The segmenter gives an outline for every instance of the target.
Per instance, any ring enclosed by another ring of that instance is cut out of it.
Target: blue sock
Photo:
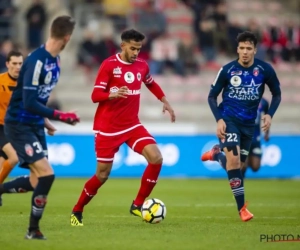
[[[214,156],[213,160],[219,162],[219,163],[223,168],[224,169],[226,170],[226,164],[227,162],[226,157],[224,153],[220,152],[220,153],[214,155]]]
[[[35,230],[39,228],[39,222],[43,214],[47,201],[47,196],[50,190],[55,177],[54,175],[51,175],[47,176],[39,177],[38,183],[33,193],[31,201],[31,209],[30,220],[29,231]]]
[[[34,190],[30,183],[30,181],[29,176],[20,176],[8,182],[4,183],[1,185],[0,186],[0,194],[7,193],[25,193],[29,191],[33,191]]]
[[[232,169],[234,170],[230,170],[227,172],[230,185],[234,196],[237,204],[238,212],[243,207],[245,202],[244,199],[244,188],[242,175],[240,169]]]

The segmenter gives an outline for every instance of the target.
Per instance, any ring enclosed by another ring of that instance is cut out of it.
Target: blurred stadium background
[[[226,176],[217,165],[210,165],[203,169],[199,157],[201,152],[209,147],[216,139],[214,135],[216,125],[207,103],[207,96],[211,83],[214,79],[221,65],[236,58],[236,44],[235,39],[238,33],[244,30],[250,30],[256,33],[259,39],[258,57],[273,64],[282,85],[282,103],[273,121],[271,135],[276,135],[265,148],[264,164],[269,167],[257,177],[300,177],[299,164],[295,164],[288,155],[290,150],[299,146],[300,118],[300,0],[254,0],[250,2],[246,0],[159,0],[155,1],[141,0],[58,0],[44,1],[0,0],[0,39],[1,43],[0,54],[0,70],[5,70],[5,55],[13,46],[18,47],[26,54],[44,41],[51,21],[55,16],[66,13],[73,15],[77,22],[77,26],[73,38],[62,55],[62,72],[61,79],[50,100],[49,105],[67,110],[77,109],[82,119],[82,124],[76,128],[72,128],[59,125],[60,133],[57,137],[49,138],[50,159],[61,175],[70,175],[70,169],[60,166],[73,166],[72,172],[74,176],[88,175],[94,171],[94,161],[92,129],[92,121],[96,106],[91,102],[90,97],[98,67],[105,58],[119,50],[120,36],[123,29],[134,27],[146,34],[147,38],[140,56],[149,62],[150,68],[157,82],[161,84],[174,108],[177,115],[177,122],[174,126],[169,123],[169,119],[161,115],[161,104],[149,93],[143,89],[140,117],[163,147],[167,166],[175,167],[164,170],[164,176]],[[116,176],[139,176],[142,172],[131,167],[145,164],[141,159],[125,149],[121,149],[114,172]],[[78,170],[74,172],[74,167],[85,164],[87,155],[91,166],[89,171]],[[188,173],[182,170],[185,163],[195,165],[194,170]],[[266,98],[270,100],[269,90],[266,88]]]

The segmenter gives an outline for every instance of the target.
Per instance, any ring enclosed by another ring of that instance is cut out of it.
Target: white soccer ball
[[[163,220],[165,219],[167,210],[165,205],[161,200],[154,198],[153,198],[146,200],[143,204],[141,210],[142,214],[142,218],[145,222],[153,224],[159,223]]]

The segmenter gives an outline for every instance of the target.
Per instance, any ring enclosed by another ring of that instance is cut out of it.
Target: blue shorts
[[[33,163],[47,156],[48,154],[47,150],[47,146],[45,134],[44,127],[43,125],[29,125],[21,123],[7,123],[4,127],[4,131],[7,138],[17,153],[20,162],[19,166],[24,168],[28,168],[28,165]]]
[[[224,120],[226,124],[226,136],[225,140],[219,140],[221,149],[232,146],[239,146],[240,148],[240,158],[241,162],[245,162],[249,153],[250,148],[253,138],[255,127],[255,125],[251,126],[245,126],[233,121],[224,119]]]
[[[249,155],[249,156],[253,156],[261,158],[262,157],[262,153],[261,144],[260,140],[253,140],[250,148]]]

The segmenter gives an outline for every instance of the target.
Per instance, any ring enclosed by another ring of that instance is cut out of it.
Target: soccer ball
[[[160,200],[155,198],[151,198],[144,202],[141,209],[142,214],[142,218],[145,222],[153,224],[160,223],[166,216],[166,212],[167,212],[165,204]]]

